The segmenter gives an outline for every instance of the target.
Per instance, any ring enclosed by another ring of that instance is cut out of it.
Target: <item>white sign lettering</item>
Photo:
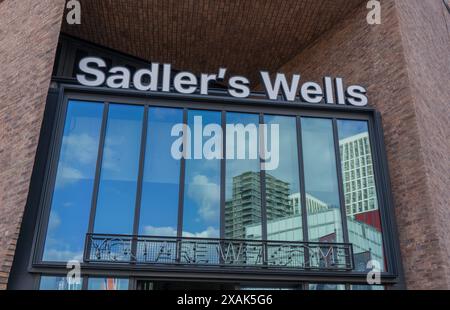
[[[181,94],[195,94],[208,95],[211,82],[222,81],[226,83],[229,96],[237,98],[249,98],[251,91],[249,78],[241,76],[234,76],[226,77],[227,68],[220,68],[217,73],[196,75],[190,72],[182,71],[173,75],[170,64],[153,63],[147,68],[141,68],[132,75],[128,68],[120,66],[108,68],[104,60],[97,57],[86,57],[81,60],[79,64],[80,73],[76,77],[80,84],[93,87],[104,86],[117,89],[125,89],[134,88],[140,91],[149,91],[154,92],[158,91],[167,92],[174,91]],[[319,104],[319,103],[357,106],[361,107],[368,105],[367,91],[363,86],[357,85],[344,86],[343,78],[324,77],[322,85],[311,81],[301,82],[301,74],[293,74],[290,78],[283,73],[278,73],[273,77],[267,72],[261,71],[260,76],[267,98],[271,100],[279,100],[281,95],[284,100],[291,102],[295,101],[310,104]]]

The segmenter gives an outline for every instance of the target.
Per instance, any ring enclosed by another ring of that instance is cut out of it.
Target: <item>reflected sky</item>
[[[301,117],[303,161],[304,161],[305,187],[306,194],[310,195],[319,200],[320,209],[315,211],[307,209],[308,213],[308,228],[310,241],[329,242],[339,242],[343,240],[337,175],[332,122],[332,119]]]
[[[140,106],[110,104],[109,111],[100,179],[98,199],[95,219],[94,232],[99,233],[133,234],[134,209],[136,196],[138,171],[144,106]]]
[[[331,207],[339,207],[339,197],[337,180],[336,163],[333,138],[332,123],[331,119],[311,118],[301,118],[302,131],[302,135],[305,182],[306,192],[324,202]]]
[[[179,109],[151,107],[148,114],[148,123],[144,170],[143,185],[140,216],[140,224],[139,233],[143,235],[172,236],[176,236],[177,232],[178,206],[180,167],[180,160],[175,160],[171,155],[171,149],[172,143],[178,138],[171,136],[172,126],[183,122],[183,110]]]
[[[271,125],[279,125],[279,144],[279,165],[276,170],[266,171],[266,203],[268,226],[273,221],[279,221],[291,217],[296,216],[292,225],[287,233],[286,231],[287,222],[281,222],[277,225],[269,226],[273,229],[268,229],[268,239],[277,240],[302,241],[301,201],[295,206],[290,203],[290,195],[300,193],[299,179],[298,156],[296,118],[294,117],[267,115],[264,118],[264,123],[268,125],[270,138]],[[271,148],[271,139],[268,139],[269,151]],[[277,180],[284,182],[277,183]]]
[[[368,131],[367,122],[365,121],[340,120],[339,120],[337,121],[338,129],[338,134],[339,140],[340,140],[363,133],[369,132]]]
[[[201,159],[190,159],[186,160],[185,190],[184,197],[183,220],[183,236],[190,237],[207,237],[216,238],[220,236],[220,159],[206,160],[203,155]],[[194,117],[201,116],[203,128],[210,124],[214,124],[221,125],[221,112],[190,110],[188,112],[188,125],[191,129],[193,138],[194,134]],[[191,154],[194,154],[194,143],[191,143]],[[212,137],[203,137],[203,144]]]
[[[54,189],[43,259],[45,261],[67,261],[73,259],[81,260],[83,252],[85,236],[88,226],[98,148],[103,109],[103,104],[99,103],[70,101],[68,105],[56,180]]]

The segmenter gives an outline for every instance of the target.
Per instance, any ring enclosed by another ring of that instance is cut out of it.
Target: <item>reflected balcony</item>
[[[86,239],[84,257],[84,263],[96,264],[100,263],[109,264],[133,264],[143,266],[154,266],[159,265],[225,267],[301,270],[336,271],[350,271],[354,269],[352,244],[346,243],[302,242],[234,239],[202,238],[146,236],[99,234],[87,234]]]

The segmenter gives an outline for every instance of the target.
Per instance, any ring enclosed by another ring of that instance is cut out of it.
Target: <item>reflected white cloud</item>
[[[147,226],[145,227],[144,228],[144,233],[145,235],[156,236],[175,236],[177,235],[177,231],[176,228],[168,226],[169,227],[159,227],[151,226]]]
[[[59,215],[56,212],[52,211],[51,210],[49,221],[48,228],[49,230],[53,230],[59,227],[61,223],[61,219]]]
[[[60,250],[50,248],[46,250],[45,255],[45,260],[48,261],[53,261],[66,262],[70,260],[77,260],[81,262],[83,259],[83,252],[78,252],[67,250]]]
[[[219,215],[218,213],[219,211],[220,190],[220,186],[215,183],[210,181],[207,176],[203,175],[195,175],[192,179],[188,186],[188,196],[196,202],[198,206],[198,214],[203,221],[209,222],[216,221]]]
[[[164,227],[146,226],[144,229],[144,234],[152,236],[170,236],[174,237],[178,234],[176,228],[172,227]],[[183,237],[200,238],[220,238],[220,231],[213,227],[209,226],[206,230],[200,232],[194,233],[186,231],[183,231]]]
[[[80,134],[73,134],[69,136],[64,137],[63,144],[63,148],[66,148],[67,152],[65,158],[66,162],[78,162],[82,164],[91,164],[96,162],[96,160],[98,149],[98,141],[92,136],[86,133]]]
[[[63,153],[61,156],[56,183],[56,187],[62,188],[67,185],[73,184],[82,179],[85,179],[91,177],[87,171],[88,167],[96,163],[98,148],[98,139],[94,138],[93,136],[86,133],[79,134],[72,134],[64,137],[63,142]]]
[[[85,177],[81,171],[81,170],[75,168],[67,165],[63,163],[61,163],[59,167],[58,172],[56,183],[56,187],[63,187],[69,184],[73,184],[77,182]]]
[[[205,230],[201,232],[193,233],[185,231],[183,231],[183,236],[186,237],[205,238],[219,238],[220,236],[220,232],[219,230],[215,228],[210,226]]]

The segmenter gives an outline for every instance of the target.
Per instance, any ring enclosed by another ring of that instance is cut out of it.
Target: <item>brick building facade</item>
[[[267,1],[220,3],[215,6],[208,2],[178,4],[174,1],[138,1],[134,5],[117,1],[82,1],[82,25],[65,24],[65,0],[20,1],[0,0],[0,139],[0,280],[0,289],[8,288],[12,266],[20,259],[15,256],[21,226],[36,224],[22,221],[24,210],[34,203],[29,192],[36,156],[60,32],[148,61],[171,62],[176,68],[205,73],[225,65],[233,72],[248,76],[257,90],[257,72],[262,69],[290,74],[300,72],[305,80],[319,80],[324,76],[344,76],[348,83],[359,83],[367,87],[370,105],[381,112],[398,236],[405,285],[409,289],[450,289],[450,191],[450,145],[449,141],[450,105],[450,16],[441,0],[382,0],[382,25],[367,25],[366,1],[337,1],[333,6],[321,1],[283,1],[275,6]]]

